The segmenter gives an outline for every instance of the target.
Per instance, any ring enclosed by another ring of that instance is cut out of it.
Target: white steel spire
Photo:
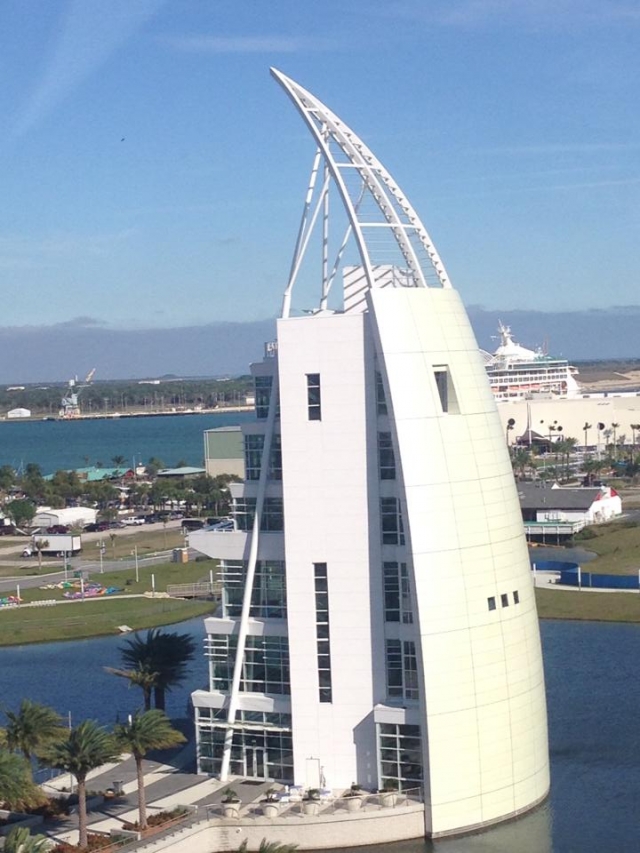
[[[293,287],[314,226],[319,216],[323,217],[323,283],[320,308],[326,307],[327,296],[349,238],[353,234],[369,289],[375,287],[378,269],[387,271],[391,265],[403,272],[402,286],[450,288],[451,284],[443,264],[433,243],[416,212],[390,174],[360,138],[326,106],[301,86],[272,67],[271,73],[286,91],[302,116],[316,141],[317,147],[289,280],[284,296],[282,316],[289,315]],[[348,218],[348,224],[329,276],[327,254],[329,209],[328,196],[331,179],[340,196]],[[318,180],[321,159],[324,163],[322,181]]]

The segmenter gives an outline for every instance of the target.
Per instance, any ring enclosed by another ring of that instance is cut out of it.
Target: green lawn
[[[217,561],[206,560],[187,564],[167,563],[153,566],[139,567],[139,581],[135,581],[135,568],[101,574],[97,570],[87,579],[97,581],[104,587],[117,586],[122,592],[99,598],[70,603],[66,603],[63,587],[22,589],[21,596],[24,603],[54,599],[61,604],[30,608],[0,608],[0,646],[27,643],[81,638],[116,633],[119,625],[127,625],[134,629],[153,627],[173,623],[211,612],[217,607],[214,601],[186,601],[178,599],[133,597],[152,590],[152,575],[155,575],[155,589],[157,593],[165,592],[169,584],[192,583],[209,580],[211,570],[217,571]],[[69,572],[69,580],[73,580],[73,573]]]
[[[640,594],[624,592],[587,592],[545,589],[536,588],[536,597],[538,614],[541,619],[553,619],[622,622],[640,622]]]
[[[597,573],[612,574],[636,575],[640,567],[640,526],[630,526],[628,522],[622,521],[618,521],[594,526],[588,529],[594,532],[596,537],[576,542],[583,548],[596,553],[598,557],[584,566],[585,570]]]
[[[126,625],[135,630],[171,624],[212,612],[215,606],[212,601],[196,602],[170,599],[121,598],[113,600],[92,600],[71,604],[60,604],[52,607],[16,608],[0,610],[0,646],[75,639],[119,633],[118,626]]]

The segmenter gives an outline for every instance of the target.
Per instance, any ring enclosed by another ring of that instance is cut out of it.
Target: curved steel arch
[[[375,265],[372,260],[370,247],[371,233],[380,233],[379,229],[385,229],[393,238],[406,266],[407,277],[412,286],[425,287],[433,286],[449,288],[451,284],[443,263],[420,218],[390,174],[360,138],[326,106],[305,89],[276,69],[271,68],[271,73],[284,89],[297,108],[315,139],[317,146],[315,169],[320,155],[339,192],[349,220],[349,227],[353,233],[369,288],[375,286]],[[370,220],[359,210],[363,190],[368,191],[383,219]],[[361,180],[360,201],[355,202],[350,195],[345,178],[348,170],[356,170]],[[283,305],[283,317],[288,315],[291,293],[295,276],[289,281]],[[302,222],[307,221],[310,199],[308,195]],[[295,256],[293,267],[298,271],[300,256]],[[300,238],[296,252],[300,253]]]

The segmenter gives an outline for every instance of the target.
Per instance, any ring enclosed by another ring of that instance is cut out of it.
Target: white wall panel
[[[379,358],[386,369],[406,499],[405,527],[413,558],[413,580],[416,588],[426,731],[425,760],[429,760],[428,823],[436,834],[504,817],[523,807],[522,791],[527,791],[531,806],[547,792],[548,764],[540,646],[521,516],[503,430],[464,309],[454,290],[397,289],[372,292],[368,297],[376,329]],[[447,365],[456,398],[443,413],[433,375],[435,366]],[[488,596],[496,599],[496,610],[488,611]],[[521,604],[514,604],[513,590],[519,590]],[[509,606],[503,607],[501,595],[507,594]],[[512,718],[517,731],[517,745],[511,727]]]

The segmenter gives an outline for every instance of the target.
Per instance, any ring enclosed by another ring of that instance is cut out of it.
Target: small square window
[[[520,599],[519,598],[519,593],[517,590],[513,592],[514,605],[515,604],[519,604]]]
[[[493,597],[488,597],[487,601],[488,605],[488,610],[491,611],[496,609],[496,598],[492,596]]]
[[[508,607],[509,603],[508,594],[501,594],[501,601],[502,607]]]

